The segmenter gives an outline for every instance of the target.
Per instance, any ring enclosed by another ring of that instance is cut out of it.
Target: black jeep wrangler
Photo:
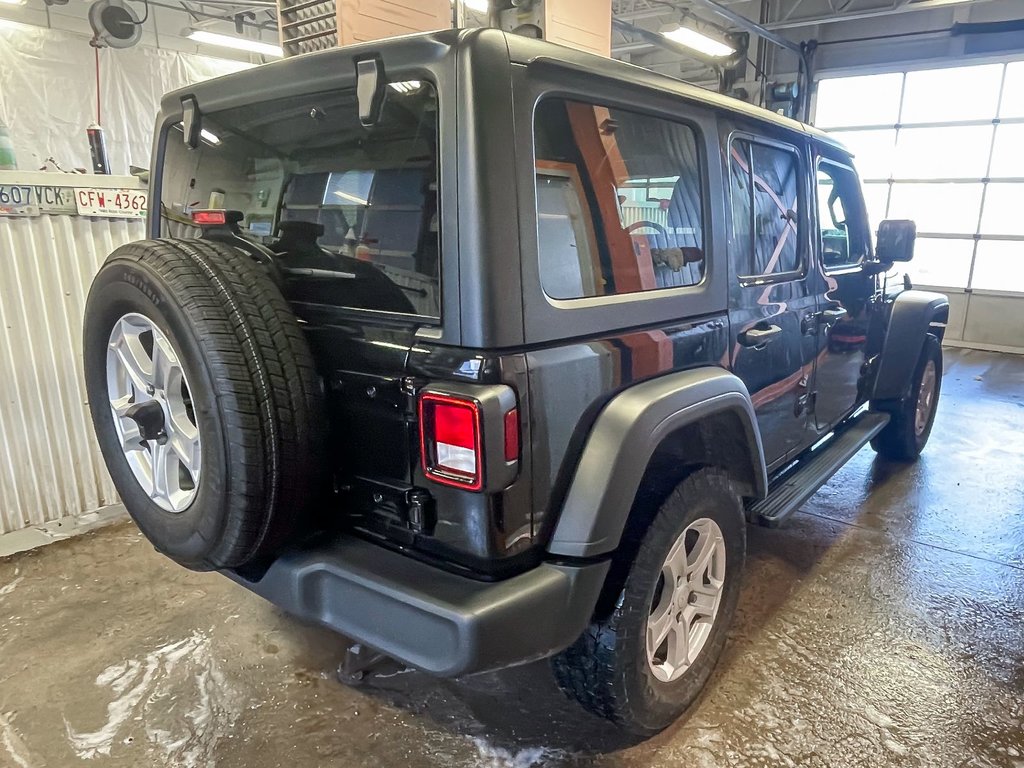
[[[147,240],[118,248],[96,276],[86,307],[84,361],[94,425],[110,472],[129,512],[158,550],[188,568],[217,570],[288,610],[421,670],[452,677],[552,656],[556,678],[585,707],[641,734],[664,728],[696,698],[721,652],[740,588],[747,522],[778,525],[868,441],[887,459],[913,460],[928,439],[940,387],[946,297],[887,285],[886,272],[913,254],[914,224],[883,221],[875,245],[850,153],[817,130],[639,68],[495,30],[453,30],[310,54],[211,81],[165,96],[158,121]]]

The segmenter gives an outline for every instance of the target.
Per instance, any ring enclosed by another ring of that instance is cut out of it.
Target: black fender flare
[[[949,301],[946,295],[926,291],[908,290],[897,295],[893,304],[871,396],[872,401],[900,400],[908,395],[912,377],[920,357],[926,336],[931,332],[942,340],[949,314]]]
[[[633,386],[611,399],[598,416],[585,442],[548,547],[549,553],[572,557],[597,557],[613,551],[618,545],[644,473],[655,450],[666,437],[680,428],[717,414],[734,412],[742,426],[749,465],[742,468],[751,481],[752,491],[762,498],[767,491],[767,473],[759,429],[748,391],[740,379],[725,369],[706,367],[668,374]]]

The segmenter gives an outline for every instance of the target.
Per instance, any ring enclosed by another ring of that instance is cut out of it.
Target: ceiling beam
[[[968,3],[979,4],[993,0],[918,0],[914,2],[899,2],[888,8],[866,10],[858,12],[842,13],[835,15],[789,20],[765,24],[766,28],[774,31],[822,25],[831,23],[893,16],[913,11],[919,11],[959,5],[964,5]]]
[[[742,30],[760,37],[778,46],[798,54],[802,53],[800,45],[786,38],[776,34],[764,26],[721,4],[715,0],[692,0],[697,4],[717,14]]]

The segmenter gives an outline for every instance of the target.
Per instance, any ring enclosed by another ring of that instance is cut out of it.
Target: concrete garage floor
[[[88,758],[97,766],[464,766],[595,765],[612,766],[1024,766],[1024,358],[948,349],[944,393],[931,443],[917,466],[884,465],[866,448],[783,530],[750,529],[750,560],[737,623],[715,677],[696,708],[661,736],[637,744],[571,706],[554,688],[544,664],[455,683],[410,672],[379,679],[360,689],[345,688],[333,680],[343,644],[328,632],[299,624],[218,575],[188,573],[163,559],[127,524],[0,561],[0,766],[69,766]]]

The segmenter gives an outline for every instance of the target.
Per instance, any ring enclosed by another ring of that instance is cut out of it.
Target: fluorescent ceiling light
[[[402,94],[406,94],[411,93],[417,90],[421,87],[421,81],[415,80],[408,81],[398,81],[389,83],[389,86],[394,90]]]
[[[26,0],[0,0],[0,3],[4,4],[20,6],[26,4]],[[3,20],[6,21],[8,20]]]
[[[357,196],[341,191],[336,190],[334,193],[335,195],[351,202],[353,202],[359,205],[368,206],[368,201]]]
[[[211,32],[199,29],[201,30],[189,30],[188,38],[197,42],[215,46],[256,53],[279,58],[284,55],[281,46],[256,40]]]
[[[686,47],[710,57],[721,58],[727,57],[736,53],[736,49],[727,43],[704,34],[691,27],[680,24],[663,27],[660,32],[663,36]]]
[[[221,142],[220,138],[216,135],[210,131],[206,129],[201,129],[200,134],[202,139],[206,140],[210,144],[215,146],[220,144]]]
[[[473,11],[477,13],[485,14],[489,12],[489,0],[463,0],[463,4],[466,9]],[[453,6],[457,0],[452,0]]]

